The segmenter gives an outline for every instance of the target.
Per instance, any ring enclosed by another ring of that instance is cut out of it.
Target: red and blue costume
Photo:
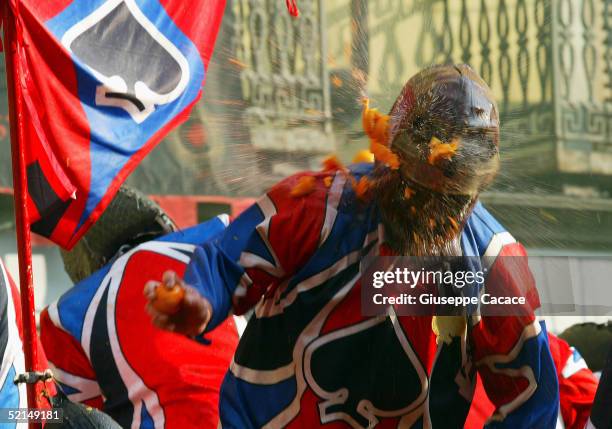
[[[551,351],[556,369],[559,382],[560,400],[560,409],[557,428],[574,429],[581,429],[586,428],[598,385],[598,380],[587,366],[585,361],[580,355],[577,350],[569,346],[567,342],[549,333],[548,337]],[[490,414],[494,411],[495,407],[489,400],[479,378],[474,395],[474,400],[465,428],[470,429],[482,428]]]
[[[0,371],[0,409],[13,408],[28,408],[26,389],[26,384],[15,384],[14,380],[17,375],[25,373],[25,363],[23,347],[22,317],[19,292],[13,280],[2,261],[0,259],[0,351],[2,357]],[[41,407],[48,407],[47,402],[41,398],[55,395],[55,389],[52,383],[36,383],[36,394]],[[39,342],[37,340],[38,354],[38,367],[44,370],[48,365],[45,355]],[[0,424],[1,428],[13,428],[26,429],[29,425],[23,422],[19,423],[9,421]]]
[[[552,428],[557,420],[559,402],[557,378],[544,326],[538,323],[533,314],[520,317],[483,317],[475,320],[469,331],[472,348],[469,353],[459,340],[437,346],[431,317],[362,316],[360,309],[360,276],[376,257],[385,253],[384,229],[376,202],[364,203],[357,198],[347,174],[336,173],[330,185],[324,178],[328,173],[305,173],[283,180],[233,222],[223,234],[197,248],[185,274],[185,282],[197,288],[213,307],[213,317],[206,330],[213,331],[232,311],[239,314],[255,308],[221,388],[220,415],[223,428],[331,428],[462,427],[470,407],[474,386],[469,367],[476,367],[497,410],[487,427],[528,428]],[[526,256],[524,249],[480,204],[475,206],[460,235],[463,255],[496,257],[506,255]],[[317,185],[309,195],[295,198],[289,194],[304,174],[315,176]],[[351,167],[351,174],[356,181],[373,174],[371,163]],[[502,258],[496,258],[488,274],[503,279],[505,271]]]
[[[19,302],[19,293],[1,260],[0,262],[0,350],[2,354],[2,364],[0,370],[0,408],[23,408],[27,407],[26,389],[24,384],[16,385],[13,382],[15,375],[25,373],[25,367],[21,331],[21,312]],[[25,428],[28,424],[4,423],[1,427],[12,428]]]
[[[238,339],[236,327],[231,318],[221,324],[218,329],[199,342],[154,327],[144,309],[146,302],[141,290],[148,279],[160,276],[167,270],[183,273],[194,249],[224,229],[226,224],[220,217],[208,222],[137,246],[76,285],[41,314],[41,337],[55,376],[69,399],[101,408],[125,428],[161,428],[216,427],[218,420],[218,399],[221,382],[233,355]]]

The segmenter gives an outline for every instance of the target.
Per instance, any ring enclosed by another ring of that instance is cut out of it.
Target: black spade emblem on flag
[[[95,100],[96,105],[122,108],[129,113],[135,122],[141,123],[155,110],[155,106],[170,103],[179,97],[186,88],[189,80],[189,65],[187,60],[177,47],[161,33],[139,8],[134,0],[109,0],[89,15],[69,29],[62,38],[62,44],[82,62],[101,83],[96,89]]]
[[[308,384],[322,400],[318,405],[321,423],[343,420],[354,428],[365,429],[377,424],[380,418],[389,417],[399,417],[418,414],[426,399],[428,390],[428,380],[425,371],[405,335],[396,317],[392,316],[369,319],[355,325],[331,332],[312,342],[305,350],[304,365],[305,376]]]

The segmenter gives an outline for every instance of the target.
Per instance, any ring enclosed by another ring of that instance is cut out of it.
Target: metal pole
[[[22,44],[16,30],[16,17],[7,0],[3,3],[5,20],[4,25],[5,58],[6,66],[12,161],[15,217],[19,267],[20,293],[22,312],[23,345],[25,357],[25,368],[27,372],[38,370],[37,330],[36,330],[32,265],[31,239],[27,203],[27,184],[25,150],[23,139],[24,118],[23,114],[22,95],[19,88],[21,76],[18,54]],[[36,395],[36,384],[26,384],[27,391],[28,407],[33,408],[39,407]],[[39,428],[41,424],[29,423],[30,429]]]

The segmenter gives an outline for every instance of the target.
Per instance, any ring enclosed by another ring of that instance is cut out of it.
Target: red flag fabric
[[[225,5],[222,0],[111,0],[10,0],[17,26],[17,71],[15,85],[22,98],[29,198],[29,208],[32,230],[69,249],[99,217],[122,183],[149,151],[174,127],[187,118],[190,110],[199,98]]]

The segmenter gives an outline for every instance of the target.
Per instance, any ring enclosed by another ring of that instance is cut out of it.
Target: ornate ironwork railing
[[[241,74],[243,94],[247,105],[246,114],[251,134],[251,142],[256,149],[286,152],[328,152],[334,149],[331,121],[329,85],[325,61],[326,56],[325,19],[322,0],[305,0],[299,2],[300,19],[293,19],[287,12],[284,2],[276,0],[232,0],[236,61],[242,69]]]
[[[604,15],[603,13],[604,21],[605,43],[605,51],[604,60],[606,64],[607,79],[606,86],[608,92],[606,100],[608,103],[612,103],[612,2],[603,0],[604,4]]]
[[[555,81],[556,135],[558,139],[558,160],[560,170],[570,172],[612,174],[612,112],[610,108],[610,85],[609,43],[606,50],[606,40],[610,40],[610,6],[607,0],[584,0],[579,3],[572,0],[556,0],[552,5],[554,37],[553,50],[556,77]]]
[[[555,29],[553,8],[555,0],[492,0],[466,1],[433,0],[424,6],[422,26],[417,43],[417,65],[421,67],[431,63],[450,62],[467,62],[478,71],[498,95],[502,128],[502,135],[510,161],[505,165],[515,173],[524,170],[528,163],[530,172],[555,170],[555,75],[553,42]],[[426,51],[421,47],[430,45],[435,48]]]

